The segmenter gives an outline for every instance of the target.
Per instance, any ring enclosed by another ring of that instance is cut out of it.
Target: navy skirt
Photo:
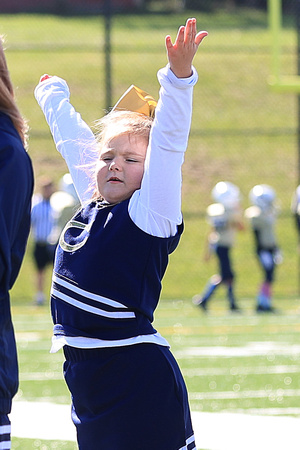
[[[191,450],[196,449],[191,421],[186,388],[179,367],[168,348],[153,344],[139,344],[125,347],[81,350],[65,346],[64,351],[66,359],[64,366],[64,373],[67,384],[72,396],[72,419],[76,427],[79,450]]]

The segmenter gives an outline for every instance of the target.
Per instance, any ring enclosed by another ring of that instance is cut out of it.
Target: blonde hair
[[[13,86],[10,77],[5,56],[3,45],[4,40],[3,36],[0,36],[0,111],[8,115],[12,121],[21,139],[25,148],[27,145],[27,136],[28,128],[27,123],[21,114],[18,108],[15,100]]]
[[[112,139],[121,135],[126,134],[144,137],[148,142],[153,119],[150,117],[140,113],[124,110],[113,110],[97,122],[96,123],[98,130],[97,138],[98,144],[98,150],[100,153],[104,145]]]
[[[95,124],[97,130],[96,134],[97,144],[97,153],[100,155],[104,146],[111,140],[114,138],[124,134],[141,137],[148,143],[150,134],[151,127],[154,119],[144,114],[125,110],[113,110],[106,115]],[[94,191],[93,199],[101,197],[101,193],[99,193],[96,187],[97,184],[94,176],[92,191],[93,189]]]

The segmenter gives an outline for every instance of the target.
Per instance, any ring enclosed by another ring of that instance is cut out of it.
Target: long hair
[[[4,39],[3,36],[0,36],[0,111],[8,115],[12,121],[20,137],[25,148],[26,148],[27,144],[27,138],[28,126],[26,120],[22,116],[16,103],[14,93],[13,87],[8,69],[3,46]]]

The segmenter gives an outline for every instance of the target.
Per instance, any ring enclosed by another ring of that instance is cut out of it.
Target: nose
[[[112,171],[120,171],[121,169],[120,165],[116,159],[115,159],[113,160],[112,160],[109,166],[109,170]]]

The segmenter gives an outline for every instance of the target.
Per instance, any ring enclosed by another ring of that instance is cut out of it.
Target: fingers
[[[194,43],[196,34],[196,19],[194,18],[189,18],[191,19],[187,19],[185,27],[184,41],[186,44],[191,42]]]
[[[172,43],[170,35],[166,36],[166,47],[170,50],[173,46],[176,47],[182,45],[187,45],[191,44],[192,45],[196,44],[198,47],[202,41],[208,34],[206,31],[201,31],[197,33],[196,24],[196,18],[188,18],[185,26],[181,26],[178,30],[174,45]]]
[[[194,41],[194,36],[195,38],[196,32],[195,23],[193,23],[193,19],[188,19],[185,26],[180,26],[175,40],[174,46],[181,45],[185,45],[189,43]]]
[[[182,43],[184,43],[186,39],[186,28],[185,26],[181,26],[178,31],[177,35],[176,40],[175,42]]]
[[[190,43],[194,44],[199,45],[204,38],[204,37],[208,35],[209,34],[205,31],[201,31],[197,34],[197,22],[195,18],[188,18],[186,22],[184,33],[184,43],[186,44]]]
[[[170,35],[167,35],[165,39],[166,47],[168,49],[172,48],[173,45],[171,39]]]
[[[196,45],[200,45],[200,44],[204,38],[208,35],[208,32],[204,31],[200,31],[195,37],[195,43]]]

